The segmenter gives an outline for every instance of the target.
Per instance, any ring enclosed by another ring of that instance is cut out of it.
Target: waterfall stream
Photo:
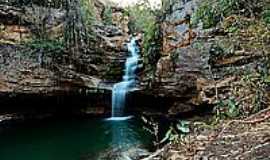
[[[137,44],[136,39],[134,36],[128,44],[128,50],[130,54],[125,63],[125,73],[121,82],[117,83],[113,86],[112,95],[112,112],[111,119],[114,120],[123,120],[125,119],[124,114],[126,95],[128,91],[135,87],[136,81],[136,76],[135,72],[138,66],[139,56],[140,58],[139,51],[139,47]]]

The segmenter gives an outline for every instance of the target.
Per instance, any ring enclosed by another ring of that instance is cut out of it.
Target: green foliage
[[[131,7],[130,7],[126,10],[126,14],[127,14],[130,16],[131,20],[131,25],[129,26],[131,30],[131,32],[145,32],[153,30],[154,27],[156,22],[156,18],[154,14],[154,11],[150,10],[152,9],[148,7],[147,6],[142,4],[143,5],[138,5]]]
[[[152,10],[149,6],[147,1],[145,1],[145,3],[131,7],[126,10],[126,14],[130,16],[130,21],[129,26],[131,33],[134,33],[138,32],[143,33],[143,55],[144,63],[149,65],[145,67],[154,70],[153,67],[154,67],[156,62],[159,58],[160,41],[159,25],[157,15],[159,11],[155,10]]]
[[[216,7],[213,7],[207,3],[203,3],[203,5],[199,7],[199,8],[196,12],[192,17],[191,21],[192,25],[196,25],[201,21],[203,25],[203,28],[209,28],[216,25],[219,21],[220,20],[220,16]]]
[[[179,121],[178,124],[176,124],[177,129],[182,133],[185,133],[186,134],[190,132],[189,126],[190,122],[186,121]]]
[[[228,27],[225,31],[229,33],[234,33],[238,31],[240,29],[236,26],[232,26]]]
[[[104,10],[103,17],[103,22],[108,25],[112,25],[113,22],[112,21],[113,16],[112,15],[113,12],[111,7],[110,6],[106,6]]]
[[[218,3],[218,8],[221,10],[219,10],[221,15],[225,17],[229,15],[234,14],[240,11],[241,8],[240,7],[243,3],[243,1],[241,0],[219,0]],[[245,2],[248,3],[250,2]]]
[[[249,113],[247,114],[254,113],[255,113],[268,106],[266,104],[265,102],[267,98],[267,91],[264,89],[268,87],[269,85],[269,75],[268,71],[267,66],[269,62],[265,61],[267,62],[261,62],[261,64],[259,68],[257,73],[254,73],[254,71],[250,71],[252,72],[246,74],[243,78],[243,80],[248,88],[254,89],[253,92],[253,96],[251,97],[249,102],[251,107],[246,110],[243,108],[241,108],[241,112],[243,109],[243,111]]]
[[[190,133],[190,127],[189,129],[190,122],[186,121],[182,121],[180,120],[174,125],[177,127],[171,126],[170,125],[170,129],[166,132],[165,136],[160,142],[160,143],[164,143],[164,142],[168,141],[172,143],[176,143],[180,141],[184,138],[186,134]]]
[[[270,76],[265,76],[264,81],[265,83],[270,84]]]
[[[266,24],[270,24],[270,9],[268,9],[264,11],[263,14],[263,19]]]
[[[166,132],[165,136],[161,141],[160,143],[163,143],[167,141],[173,142],[177,142],[179,138],[179,134],[174,132],[174,128],[173,127],[169,127],[171,128]]]
[[[250,17],[259,15],[262,9],[263,0],[212,0],[210,1],[204,1],[193,16],[192,17],[192,25],[196,25],[200,22],[202,22],[203,26],[203,28],[208,28],[216,26],[220,21],[227,17],[231,15],[241,15]]]
[[[93,0],[80,0],[81,8],[82,19],[85,29],[85,38],[89,40],[95,40],[96,37],[95,32],[92,31],[92,27],[96,20],[96,14]]]
[[[82,10],[82,15],[86,25],[89,26],[91,26],[96,19],[95,18],[94,5],[92,1],[93,0],[81,0],[81,4],[80,2]]]
[[[133,32],[143,32],[144,34],[144,47],[145,51],[148,51],[151,45],[151,41],[158,35],[158,26],[156,17],[155,12],[151,8],[146,5],[148,4],[140,4],[142,5],[138,5],[128,8],[126,12],[130,16],[131,20],[129,27],[132,33]]]
[[[220,118],[227,118],[225,117],[233,118],[239,116],[240,112],[239,106],[238,105],[236,101],[234,101],[236,100],[232,98],[230,99],[224,100],[219,102],[215,109],[216,111],[216,115]]]
[[[35,39],[29,42],[25,42],[27,43],[24,45],[26,45],[32,49],[42,49],[47,52],[55,51],[59,52],[58,51],[64,50],[64,45],[62,41],[63,40],[51,40],[47,39],[45,40]]]

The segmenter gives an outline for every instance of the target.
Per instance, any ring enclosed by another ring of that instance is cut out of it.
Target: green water
[[[53,120],[39,121],[21,124],[16,126],[0,126],[0,160],[77,160],[86,159],[97,160],[100,155],[105,153],[105,151],[119,147],[126,148],[137,146],[144,147],[148,146],[150,143],[150,138],[142,128],[141,124],[135,119],[124,121],[107,121],[103,119],[88,119],[86,120],[71,119]]]

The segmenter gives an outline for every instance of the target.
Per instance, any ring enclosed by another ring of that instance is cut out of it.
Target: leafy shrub
[[[173,125],[169,127],[171,128],[166,132],[165,136],[161,141],[160,143],[164,143],[164,142],[168,141],[172,143],[176,143],[182,140],[185,135],[189,133],[190,133],[190,127],[189,129],[190,122],[186,121],[182,121],[180,120],[175,124],[175,128]]]
[[[106,6],[104,10],[103,16],[103,20],[105,24],[110,25],[112,25],[113,21],[112,23],[112,14],[113,12],[111,7],[110,6]]]
[[[93,0],[81,0],[81,2],[82,14],[84,20],[86,24],[87,25],[89,26],[93,24],[93,21],[95,21],[95,15],[96,13],[94,11],[94,5],[92,1]]]
[[[219,103],[216,107],[216,112],[218,117],[220,118],[224,118],[228,117],[233,118],[239,116],[240,112],[240,110],[237,103],[234,99],[231,98],[231,99],[224,100],[219,102]]]
[[[248,16],[246,17],[251,17],[260,15],[261,12],[263,7],[264,1],[260,0],[212,0],[210,1],[204,1],[193,16],[192,19],[192,24],[195,25],[199,23],[201,21],[203,25],[203,28],[207,28],[214,27],[219,22],[225,18],[229,16],[234,14],[239,15]]]
[[[157,32],[157,21],[156,17],[155,12],[151,10],[152,9],[146,6],[148,5],[141,4],[143,5],[138,5],[131,7],[127,9],[127,15],[128,13],[131,19],[130,18],[130,22],[129,27],[131,32],[143,32],[144,34],[144,41],[146,42],[144,48],[145,46],[147,51],[149,43],[150,39],[151,39],[156,36]]]
[[[265,23],[270,24],[270,9],[266,10],[263,12],[263,19]]]
[[[192,17],[192,25],[196,25],[197,24],[201,21],[203,25],[203,28],[209,28],[216,25],[219,21],[220,20],[220,16],[218,12],[217,8],[213,7],[206,3],[204,3],[196,12]]]
[[[42,49],[47,52],[54,51],[64,50],[64,45],[62,41],[63,40],[51,40],[47,39],[45,40],[35,39],[31,41],[26,43],[26,45],[32,49]]]
[[[65,50],[65,46],[63,42],[63,40],[59,40],[41,39],[34,39],[32,40],[27,42],[23,42],[26,44],[23,44],[31,49],[31,52],[25,53],[24,52],[25,56],[32,58],[37,58],[37,62],[42,66],[42,65],[50,63],[50,58],[56,60],[56,57],[61,57]],[[46,58],[51,57],[48,59]]]
[[[127,9],[126,14],[128,14],[131,19],[130,20],[129,26],[130,30],[132,33],[139,32],[143,33],[143,52],[144,64],[148,64],[147,68],[151,68],[152,71],[156,63],[159,58],[160,37],[158,19],[157,15],[159,11],[157,10],[152,10],[147,3],[146,1],[145,3],[131,7]]]

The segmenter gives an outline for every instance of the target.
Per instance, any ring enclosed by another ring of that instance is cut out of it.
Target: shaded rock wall
[[[161,29],[163,34],[163,48],[161,52],[162,56],[157,63],[154,77],[151,82],[143,79],[141,85],[142,90],[137,92],[144,92],[152,95],[164,97],[175,97],[175,104],[167,109],[170,114],[175,114],[183,112],[189,105],[189,110],[193,110],[196,106],[204,104],[204,103],[218,107],[225,107],[225,111],[221,112],[228,112],[229,102],[233,102],[244,116],[257,111],[269,105],[269,98],[267,98],[267,88],[269,88],[269,84],[266,79],[269,74],[269,26],[262,22],[259,17],[246,17],[243,15],[233,15],[228,17],[224,17],[216,26],[207,30],[203,30],[200,25],[196,28],[190,28],[190,18],[198,6],[201,1],[191,0],[189,1],[168,1],[165,4],[163,22]]]
[[[121,9],[113,9],[113,16],[117,14],[117,18],[123,21],[109,25],[104,24],[101,13],[103,12],[104,6],[96,1],[95,5],[97,13],[98,18],[91,26],[91,31],[94,37],[89,44],[89,46],[84,46],[87,52],[80,52],[75,59],[65,47],[63,44],[50,49],[51,40],[60,39],[64,36],[66,9],[61,9],[47,8],[43,6],[13,6],[9,4],[0,5],[0,16],[8,15],[10,22],[5,19],[0,19],[1,28],[0,31],[0,97],[1,95],[0,107],[4,105],[8,107],[16,101],[20,102],[28,99],[30,103],[26,104],[47,102],[58,104],[57,97],[61,97],[71,103],[70,96],[81,102],[77,109],[89,105],[93,108],[97,107],[103,109],[104,111],[86,108],[83,112],[90,113],[100,112],[104,113],[110,110],[110,101],[111,83],[118,81],[122,76],[124,61],[127,55],[127,50],[125,45],[128,40],[127,25],[128,19],[124,18]],[[49,40],[38,43],[35,42],[37,35],[36,30],[41,26],[45,27],[46,32]],[[97,95],[103,95],[107,99],[100,100]],[[49,16],[49,20],[43,21],[41,19],[47,19]],[[76,101],[69,104],[76,105]],[[44,22],[44,25],[40,24],[40,21]],[[39,102],[37,99],[43,99]]]
[[[202,56],[201,52],[191,46],[195,40],[198,32],[190,28],[190,17],[194,12],[199,2],[195,0],[187,1],[177,1],[171,0],[165,2],[161,19],[162,23],[161,28],[161,32],[163,35],[161,57],[155,66],[156,70],[152,81],[146,81],[142,78],[141,88],[144,88],[140,92],[144,92],[157,97],[166,97],[172,99],[172,103],[171,106],[165,106],[167,111],[166,112],[173,115],[178,113],[190,111],[194,109],[194,106],[202,104],[197,98],[199,93],[197,86],[197,80],[203,77],[208,77],[207,62]]]

